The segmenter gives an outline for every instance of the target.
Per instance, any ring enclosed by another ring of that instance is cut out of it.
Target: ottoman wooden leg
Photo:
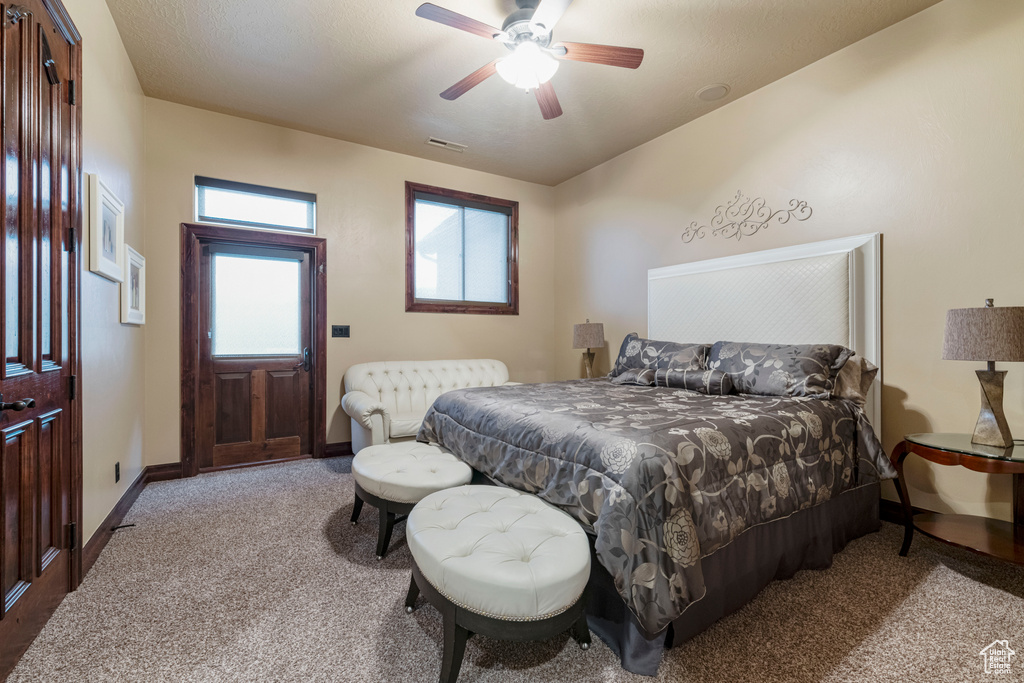
[[[580,617],[571,628],[571,633],[573,637],[579,645],[581,649],[585,651],[589,649],[591,644],[591,634],[589,628],[585,611],[581,611]]]
[[[411,614],[415,608],[415,603],[420,591],[419,587],[416,582],[415,575],[411,577],[410,585],[405,604],[406,608],[406,612]]]
[[[363,505],[363,500],[356,493],[354,497],[354,502],[353,509],[351,517],[351,522],[354,526],[357,522]]]
[[[377,560],[383,559],[389,545],[396,517],[394,512],[387,511],[382,507],[378,509],[379,517],[379,526],[377,552]]]
[[[468,630],[456,623],[456,606],[448,604],[442,611],[443,621],[443,645],[442,666],[440,674],[439,683],[456,683],[464,655],[466,643],[470,635]]]

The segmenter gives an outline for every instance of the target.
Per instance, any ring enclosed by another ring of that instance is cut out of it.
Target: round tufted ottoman
[[[353,458],[352,469],[355,482],[355,498],[351,522],[356,523],[364,501],[378,508],[379,522],[377,557],[381,560],[386,552],[395,522],[400,522],[424,496],[448,488],[468,484],[472,477],[472,469],[449,452],[436,445],[411,441],[376,445],[364,448]]]
[[[440,683],[453,683],[457,679],[467,638],[476,633],[499,639],[520,641],[545,640],[569,629],[583,650],[590,646],[590,634],[584,611],[583,593],[590,575],[590,546],[584,530],[568,515],[534,496],[498,486],[464,486],[429,494],[416,505],[407,521],[407,538],[414,561],[406,608],[411,613],[419,592],[442,613],[445,633]]]

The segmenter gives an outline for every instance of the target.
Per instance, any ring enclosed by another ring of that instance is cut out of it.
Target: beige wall
[[[372,360],[403,359],[499,358],[508,364],[512,378],[523,382],[550,379],[554,369],[550,351],[554,315],[553,188],[536,185],[152,99],[146,99],[147,248],[161,257],[147,260],[148,291],[146,337],[146,462],[152,464],[179,461],[179,223],[192,220],[195,174],[316,193],[318,197],[318,236],[328,238],[328,324],[351,324],[351,339],[328,339],[328,442],[349,441],[349,421],[339,407],[344,370],[351,364]],[[404,312],[404,182],[408,180],[520,201],[520,316],[442,315]]]
[[[883,232],[883,442],[888,451],[908,432],[972,430],[980,406],[974,370],[984,365],[940,360],[944,318],[947,308],[979,306],[990,296],[1000,305],[1024,305],[1024,226],[1024,3],[1005,0],[947,0],[760,90],[558,186],[556,197],[556,345],[558,378],[577,376],[578,352],[570,350],[571,324],[587,317],[605,323],[609,347],[615,347],[627,331],[646,331],[646,272],[648,268],[869,232]],[[1010,477],[988,477],[958,468],[932,468],[913,458],[907,468],[916,506],[1010,518]],[[770,207],[784,206],[792,197],[807,200],[815,212],[810,220],[776,227],[740,242],[710,237],[684,245],[679,236],[690,220],[705,222],[738,191],[767,198]],[[1006,409],[1011,426],[1024,438],[1024,365],[1008,364]],[[600,357],[607,370],[608,352]]]
[[[91,533],[143,465],[178,461],[178,225],[193,216],[192,179],[195,173],[318,193],[320,235],[328,238],[328,324],[352,324],[352,339],[328,339],[328,442],[348,440],[348,423],[338,406],[344,369],[352,363],[383,358],[499,357],[508,363],[514,380],[533,381],[580,376],[579,353],[570,349],[571,324],[588,318],[605,322],[610,347],[630,330],[644,331],[647,268],[872,231],[884,233],[884,444],[888,450],[908,431],[970,431],[979,405],[973,365],[939,360],[944,311],[995,297],[999,305],[1024,305],[1024,273],[1017,263],[1024,237],[1018,223],[1024,212],[1024,100],[1022,92],[1024,5],[1006,0],[949,0],[552,189],[142,97],[106,7],[100,0],[66,0],[85,39],[85,169],[103,174],[128,206],[127,240],[148,256],[148,321],[142,330],[117,324],[117,286],[88,273],[83,286],[86,534]],[[448,316],[404,313],[403,181],[418,181],[521,201],[521,315],[517,317]],[[797,196],[815,207],[811,220],[777,227],[740,243],[712,237],[685,246],[678,237],[690,220],[705,221],[739,189],[779,206]],[[916,505],[1009,517],[1009,480],[917,465],[909,467]],[[1006,409],[1012,424],[1024,435],[1024,369],[1009,365]],[[114,487],[112,468],[121,460],[123,481]],[[607,370],[608,350],[597,361]]]
[[[143,465],[144,347],[143,328],[119,324],[119,285],[89,272],[86,249],[82,289],[82,345],[83,361],[82,388],[83,416],[83,539],[88,540],[128,487],[140,475]],[[144,96],[104,0],[63,0],[83,39],[83,171],[98,174],[126,205],[125,240],[146,256],[144,233],[143,160]],[[121,482],[114,482],[114,462],[121,462]]]

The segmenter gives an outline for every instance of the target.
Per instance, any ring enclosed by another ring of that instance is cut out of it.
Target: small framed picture
[[[114,281],[122,282],[124,278],[124,205],[101,180],[97,174],[89,174],[90,271]]]
[[[120,286],[121,294],[121,322],[126,324],[141,325],[145,324],[145,258],[130,246],[125,245],[124,250],[125,277]]]

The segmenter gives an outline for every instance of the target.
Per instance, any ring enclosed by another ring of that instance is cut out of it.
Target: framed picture
[[[120,286],[121,294],[121,322],[126,324],[141,325],[145,324],[145,258],[130,246],[125,245],[124,250],[125,277]]]
[[[114,281],[122,282],[124,278],[124,205],[101,180],[97,174],[89,174],[90,271]]]

